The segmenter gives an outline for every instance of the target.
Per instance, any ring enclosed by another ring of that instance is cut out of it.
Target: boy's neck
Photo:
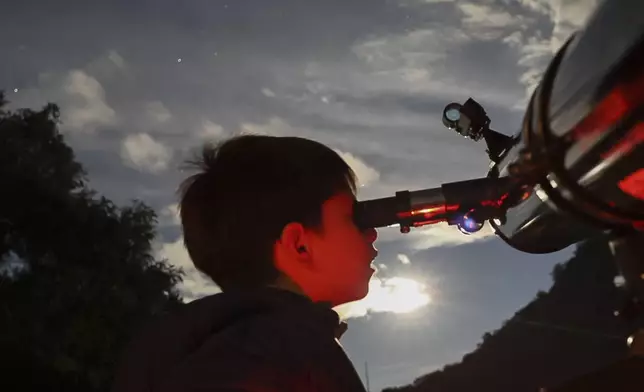
[[[303,296],[310,299],[311,301],[322,304],[323,303],[328,304],[331,308],[332,304],[321,301],[316,301],[316,299],[311,297],[304,292],[301,287],[294,282],[289,278],[285,276],[281,275],[272,283],[267,286],[270,287],[284,290],[292,292]]]
[[[267,286],[269,287],[276,288],[293,292],[301,295],[306,296],[303,290],[295,283],[290,279],[281,275],[272,283]]]

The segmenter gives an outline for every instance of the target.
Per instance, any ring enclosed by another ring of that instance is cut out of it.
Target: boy
[[[223,292],[188,303],[177,313],[170,315],[130,349],[117,375],[113,391],[288,392],[342,392],[365,391],[361,381],[338,341],[345,328],[332,307],[365,298],[373,271],[371,263],[377,254],[373,244],[377,236],[375,229],[361,231],[354,223],[352,209],[355,201],[356,175],[340,156],[324,145],[304,138],[243,135],[228,139],[216,146],[206,146],[197,164],[201,171],[183,182],[180,209],[185,245],[194,264],[220,287]]]

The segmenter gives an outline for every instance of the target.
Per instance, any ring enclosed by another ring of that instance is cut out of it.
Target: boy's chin
[[[368,295],[369,291],[369,283],[368,281],[365,283],[363,283],[353,288],[355,289],[351,291],[350,295],[347,295],[343,302],[344,303],[349,303],[359,301],[363,299]]]

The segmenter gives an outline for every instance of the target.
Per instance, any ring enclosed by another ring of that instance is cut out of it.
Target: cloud
[[[271,89],[267,88],[262,88],[262,90],[261,91],[264,96],[272,98],[277,96],[276,95]]]
[[[165,105],[159,101],[148,102],[145,106],[145,112],[148,118],[154,123],[164,123],[168,121],[172,118],[172,115]]]
[[[120,119],[115,109],[108,103],[105,89],[100,78],[108,78],[126,67],[124,59],[115,51],[111,51],[89,63],[85,67],[72,69],[64,72],[52,71],[43,71],[38,76],[38,80],[35,86],[19,89],[12,99],[12,107],[40,107],[49,102],[57,103],[61,110],[61,131],[66,132],[91,135],[101,128],[115,125],[119,123]]]
[[[518,65],[526,70],[521,75],[519,80],[526,88],[526,94],[525,99],[527,100],[541,80],[544,71],[552,59],[554,53],[550,39],[546,39],[539,37],[526,37],[518,32],[504,38],[503,42],[516,49],[519,54]],[[517,104],[521,108],[525,107],[525,100]]]
[[[428,5],[441,4],[454,3],[457,1],[455,0],[396,0],[396,1],[399,6],[406,7],[412,7],[422,5]]]
[[[442,26],[438,28],[417,29],[406,33],[394,34],[368,39],[360,42],[352,47],[352,52],[368,66],[373,76],[386,79],[392,79],[400,83],[402,88],[408,91],[429,90],[435,80],[432,79],[433,67],[446,59],[451,48],[471,41],[469,37],[458,27]]]
[[[171,225],[180,225],[181,221],[179,211],[178,203],[174,203],[167,206],[161,210],[159,215],[162,220],[162,224]]]
[[[550,20],[552,28],[548,30],[533,26],[526,32],[515,32],[505,37],[503,42],[516,49],[519,55],[518,65],[525,69],[520,77],[520,81],[526,88],[526,96],[524,101],[518,103],[518,107],[524,107],[525,103],[541,80],[543,73],[555,54],[572,34],[584,25],[598,4],[598,0],[522,0],[521,3],[527,8],[545,16]]]
[[[113,125],[116,121],[116,112],[105,102],[105,92],[98,80],[81,70],[72,70],[67,74],[62,87],[67,96],[67,102],[62,114],[62,121],[65,126],[74,130],[82,132],[94,132],[97,126]]]
[[[598,4],[598,0],[519,0],[515,2],[465,1],[401,0],[399,5],[449,14],[450,6],[457,10],[458,20],[460,27],[452,26],[447,29],[439,28],[428,29],[423,27],[403,35],[373,38],[370,42],[360,44],[358,53],[370,64],[376,63],[387,69],[387,74],[412,75],[401,78],[410,78],[429,86],[437,87],[438,79],[450,78],[457,75],[436,74],[442,63],[441,53],[452,51],[467,43],[488,41],[503,42],[515,50],[518,56],[517,66],[521,69],[518,81],[525,86],[525,94],[522,101],[512,100],[513,109],[524,109],[526,102],[541,79],[542,75],[553,56],[570,35],[585,23]],[[432,42],[426,42],[422,37],[431,37]]]
[[[127,62],[117,50],[108,50],[102,55],[87,64],[83,69],[84,71],[100,80],[105,80],[109,78],[120,77],[126,77],[131,78],[133,75]]]
[[[570,35],[586,23],[589,17],[595,10],[599,4],[599,0],[520,0],[521,4],[528,8],[547,16],[552,21],[553,26],[549,40],[551,42],[552,50],[555,51],[561,46]]]
[[[550,13],[552,8],[551,4],[554,0],[518,0],[518,4],[519,3],[526,8],[542,14],[546,15]]]
[[[122,141],[121,150],[121,157],[125,164],[129,166],[143,171],[147,171],[153,173],[157,173],[166,170],[173,154],[170,148],[152,138],[148,133],[139,133],[126,136]]]
[[[356,96],[395,95],[417,96],[423,95],[447,102],[474,95],[488,105],[508,107],[515,103],[517,94],[506,73],[498,73],[500,59],[491,55],[499,44],[495,41],[514,30],[496,25],[505,16],[500,10],[494,14],[499,16],[492,22],[486,22],[474,12],[480,8],[463,6],[471,14],[467,15],[451,4],[447,4],[452,10],[446,13],[450,19],[469,20],[469,24],[434,21],[416,29],[403,32],[370,37],[357,42],[352,48],[353,53],[362,64],[354,74],[339,76],[331,75],[340,80],[329,80],[334,90],[330,92]],[[372,126],[405,127],[428,122],[428,110],[425,115],[406,113],[380,113],[373,110],[352,112],[349,107],[345,116],[360,117],[363,126]],[[319,77],[329,76],[320,70]],[[425,7],[436,7],[434,3]],[[364,117],[372,121],[365,123]]]
[[[412,279],[401,277],[394,277],[386,279],[381,279],[375,278],[370,281],[368,294],[364,299],[336,307],[335,310],[343,319],[363,317],[371,313],[378,312],[409,313],[427,305],[431,302],[431,297],[427,290],[426,286]]]
[[[278,136],[295,136],[301,134],[301,131],[294,128],[283,119],[278,117],[271,117],[266,123],[262,124],[251,123],[245,122],[240,125],[239,133],[244,134],[256,134]]]
[[[116,66],[121,69],[124,69],[126,66],[124,58],[116,51],[114,50],[110,50],[107,56],[110,61]]]
[[[397,257],[398,261],[399,261],[403,264],[407,265],[411,263],[411,262],[408,256],[404,254],[398,254]]]
[[[568,37],[586,23],[599,4],[599,0],[551,0],[551,5],[554,25],[553,33],[551,39],[551,46],[554,52],[561,47]]]
[[[197,136],[202,139],[207,139],[209,140],[216,139],[214,140],[223,138],[227,136],[227,132],[225,131],[224,127],[209,120],[203,120],[197,132]]]
[[[165,243],[160,246],[157,252],[158,256],[167,260],[171,264],[182,269],[185,274],[183,280],[178,286],[178,288],[184,298],[184,302],[189,302],[203,297],[221,292],[220,288],[208,277],[202,273],[194,266],[184,245],[183,236],[176,241],[171,243]]]
[[[461,21],[464,29],[471,35],[479,39],[498,39],[509,29],[514,29],[524,23],[525,18],[520,15],[512,14],[498,6],[494,4],[482,4],[479,2],[466,2],[462,1],[455,4],[464,15]]]
[[[339,154],[342,158],[352,169],[355,173],[358,179],[358,183],[360,187],[365,187],[379,180],[380,176],[379,172],[373,168],[369,166],[362,160],[357,157],[351,153],[345,152],[335,149],[335,152]]]
[[[384,244],[404,240],[406,248],[412,250],[420,250],[445,246],[452,246],[477,242],[486,241],[495,238],[495,234],[488,223],[478,232],[468,235],[461,233],[456,226],[451,226],[445,223],[437,223],[437,224],[413,228],[409,233],[401,234],[397,226],[378,229],[378,244]],[[399,258],[399,262],[406,263]]]

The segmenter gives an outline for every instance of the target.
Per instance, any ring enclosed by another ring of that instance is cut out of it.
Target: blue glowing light
[[[464,216],[462,220],[460,225],[458,225],[459,228],[462,233],[467,234],[471,234],[475,232],[476,232],[482,228],[482,224],[478,222],[474,219],[466,216]]]
[[[474,220],[470,218],[466,218],[464,221],[465,228],[472,229],[476,228],[477,224]]]

